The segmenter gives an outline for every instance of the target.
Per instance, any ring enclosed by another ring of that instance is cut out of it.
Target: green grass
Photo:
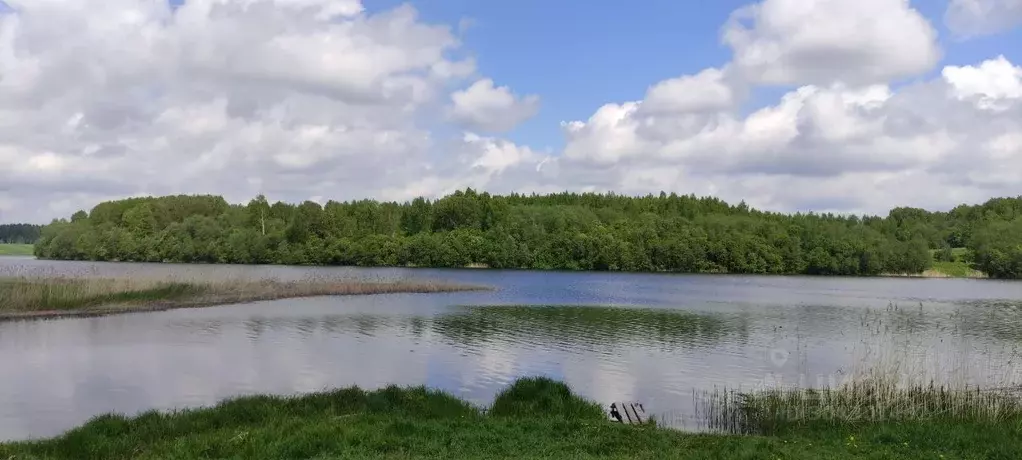
[[[935,261],[931,269],[933,271],[954,278],[979,278],[984,277],[983,273],[972,268],[969,263],[961,261],[949,262],[945,262]]]
[[[955,260],[963,260],[967,257],[969,253],[969,248],[960,247],[958,248],[951,248],[951,253]],[[938,249],[930,249],[931,255],[936,256],[942,250]]]
[[[30,244],[10,244],[0,243],[0,256],[29,256],[33,255],[34,246]]]
[[[970,262],[971,256],[969,249],[965,248],[951,248],[952,261],[941,261],[936,259],[943,250],[931,250],[931,254],[934,258],[933,266],[923,274],[927,276],[938,277],[963,278],[983,278],[987,276],[984,273],[973,268]]]
[[[447,394],[423,388],[388,388],[371,392],[353,388],[291,398],[260,396],[230,400],[210,408],[167,413],[149,412],[133,417],[106,414],[53,440],[0,444],[1,459],[171,459],[227,458],[236,459],[461,458],[556,459],[588,458],[707,459],[1013,459],[1022,458],[1022,432],[1019,418],[1002,419],[999,423],[936,420],[887,422],[843,426],[811,424],[770,436],[690,434],[649,425],[637,427],[609,422],[601,407],[574,395],[564,384],[547,379],[524,379],[500,394],[487,413]]]
[[[937,278],[984,278],[987,276],[982,272],[973,268],[971,263],[972,255],[968,248],[964,247],[953,247],[951,250],[951,258],[954,261],[940,261],[936,260],[944,249],[930,249],[930,254],[934,257],[933,265],[930,269],[923,273],[923,275]]]

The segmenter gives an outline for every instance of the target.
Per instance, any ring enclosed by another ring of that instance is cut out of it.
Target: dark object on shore
[[[611,404],[610,409],[610,416],[616,421],[627,424],[641,424],[647,422],[648,420],[644,407],[641,403],[634,403],[616,402]]]

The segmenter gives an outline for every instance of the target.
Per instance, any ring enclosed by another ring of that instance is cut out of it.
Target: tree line
[[[29,224],[0,224],[0,244],[31,244],[37,241],[41,234],[42,226]]]
[[[46,226],[36,247],[36,256],[54,259],[205,263],[455,267],[479,265],[493,268],[836,275],[875,275],[887,273],[919,273],[932,266],[934,252],[940,257],[946,248],[969,247],[976,267],[995,277],[1014,278],[1022,276],[1022,198],[993,199],[981,205],[957,207],[947,213],[897,207],[885,217],[806,213],[784,214],[755,210],[743,203],[732,205],[715,198],[665,194],[636,197],[611,194],[577,193],[492,195],[467,189],[436,200],[420,198],[404,203],[375,201],[271,203],[262,195],[245,204],[231,204],[219,196],[178,196],[135,198],[101,203],[89,212],[81,211]]]

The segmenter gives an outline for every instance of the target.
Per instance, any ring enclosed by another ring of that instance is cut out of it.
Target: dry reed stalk
[[[295,281],[226,279],[198,280],[160,279],[152,277],[99,278],[81,277],[22,277],[0,277],[0,319],[32,318],[38,317],[97,315],[131,311],[147,311],[197,307],[301,297],[361,295],[399,293],[438,293],[490,289],[485,287],[454,284],[431,281],[369,281],[311,278]]]

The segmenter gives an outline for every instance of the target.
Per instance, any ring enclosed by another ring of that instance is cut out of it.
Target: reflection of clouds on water
[[[515,374],[517,368],[516,363],[519,361],[516,354],[509,349],[505,348],[485,348],[474,354],[475,360],[475,370],[481,375],[489,376],[493,380],[507,380],[507,377]]]
[[[643,375],[633,370],[631,364],[603,359],[594,359],[592,360],[566,360],[563,364],[562,371],[566,381],[572,382],[572,386],[587,397],[605,406],[614,401],[628,401],[636,398],[636,375]]]

